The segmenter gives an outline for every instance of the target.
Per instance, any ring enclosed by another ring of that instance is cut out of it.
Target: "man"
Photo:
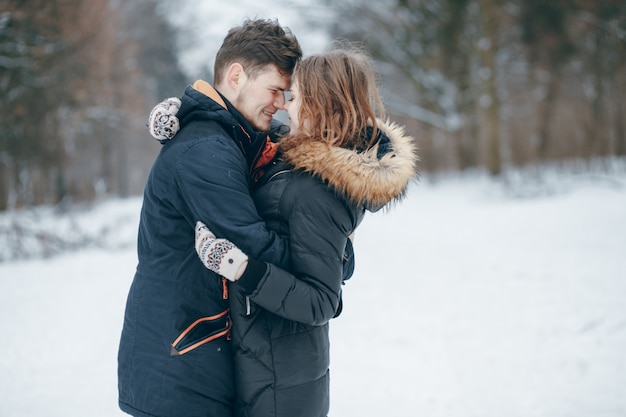
[[[138,266],[128,297],[118,357],[119,406],[122,410],[134,416],[209,416],[213,417],[232,416],[234,389],[231,348],[227,340],[229,329],[227,287],[222,278],[205,268],[194,250],[194,225],[199,218],[218,235],[227,237],[257,260],[288,268],[289,262],[287,244],[267,228],[257,212],[250,193],[254,179],[272,155],[268,134],[274,113],[284,105],[284,91],[289,88],[291,72],[303,54],[296,38],[273,21],[253,20],[230,30],[216,56],[214,87],[203,81],[198,81],[186,89],[177,115],[182,126],[175,140],[165,143],[152,168],[145,187],[138,237]]]

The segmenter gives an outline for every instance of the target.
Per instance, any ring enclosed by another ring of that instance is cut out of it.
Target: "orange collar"
[[[193,83],[192,88],[205,95],[220,105],[224,108],[227,108],[226,104],[215,88],[207,82],[203,80],[198,80]]]

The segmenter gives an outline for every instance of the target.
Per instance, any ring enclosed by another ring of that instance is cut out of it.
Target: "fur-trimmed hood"
[[[352,203],[366,208],[371,211],[376,211],[388,204],[402,199],[405,195],[410,181],[416,177],[418,157],[414,139],[406,135],[403,127],[388,121],[377,120],[378,126],[381,132],[378,142],[371,148],[362,152],[333,146],[319,140],[299,141],[297,146],[287,146],[282,158],[296,169],[312,173],[326,182],[339,193],[347,197]],[[287,136],[283,141],[290,141]]]

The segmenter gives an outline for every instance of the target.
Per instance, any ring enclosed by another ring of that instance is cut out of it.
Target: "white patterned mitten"
[[[153,108],[149,116],[148,124],[149,132],[153,137],[161,142],[173,138],[180,128],[178,119],[176,115],[181,105],[181,100],[175,97],[172,97],[164,100]]]
[[[231,242],[225,239],[218,239],[207,227],[203,222],[197,221],[195,229],[195,247],[198,255],[205,267],[219,275],[233,282],[239,279],[247,267],[249,257]]]

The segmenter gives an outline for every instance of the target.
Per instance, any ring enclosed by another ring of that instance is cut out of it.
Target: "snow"
[[[526,417],[614,417],[626,415],[626,174],[623,170],[613,174],[523,177],[505,184],[482,175],[425,178],[410,190],[406,201],[388,211],[368,216],[356,235],[355,247],[357,259],[355,275],[345,287],[343,315],[331,323],[331,416]],[[35,250],[36,258],[0,262],[0,416],[92,417],[125,415],[117,408],[116,355],[126,296],[136,264],[134,240],[141,200],[136,198],[103,203],[74,215],[78,220],[64,224],[95,232],[110,244],[96,245],[92,238],[86,249],[67,251],[45,259]],[[62,224],[63,216],[51,210],[28,223],[44,229]],[[22,216],[26,213],[9,213],[4,218]]]

